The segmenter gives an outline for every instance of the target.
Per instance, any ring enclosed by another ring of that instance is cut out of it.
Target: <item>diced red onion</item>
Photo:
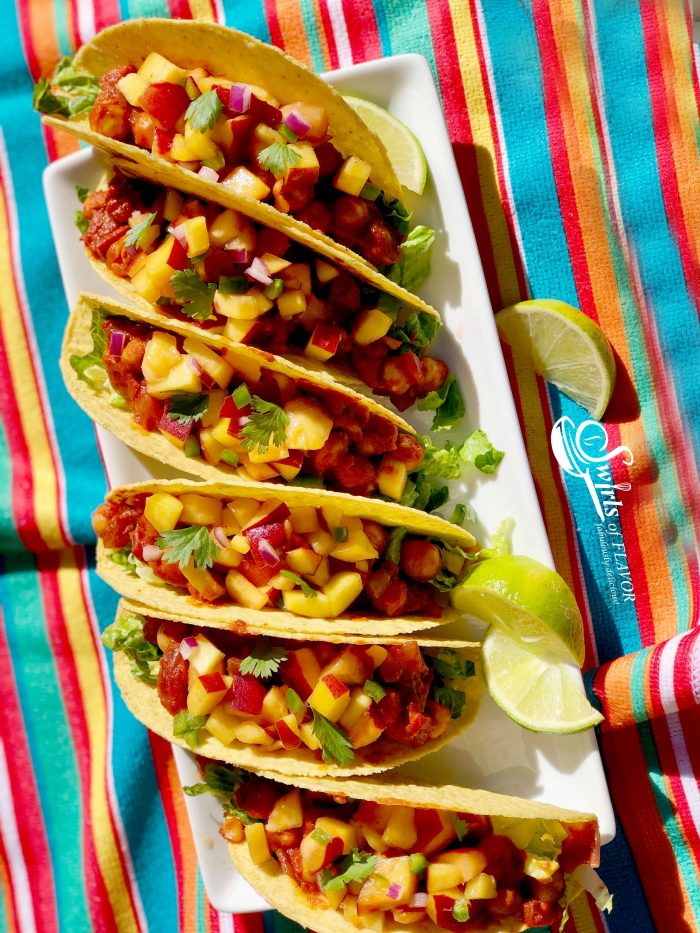
[[[200,373],[200,377],[203,388],[209,389],[213,387],[215,383],[215,381],[211,375],[203,370]]]
[[[187,364],[192,370],[198,374],[202,372],[202,367],[198,360],[192,355],[187,355]]]
[[[311,125],[308,121],[299,114],[292,110],[284,119],[284,125],[294,133],[299,138],[303,138],[309,132]]]
[[[416,892],[411,898],[409,902],[409,908],[423,909],[427,906],[428,900],[428,896],[427,892]]]
[[[143,548],[142,552],[143,560],[147,562],[158,560],[162,554],[162,550],[156,546],[151,544],[146,544]]]
[[[245,270],[245,274],[250,278],[264,285],[271,285],[273,280],[269,273],[268,267],[260,257],[255,257],[249,267]]]
[[[174,236],[174,237],[186,251],[187,247],[187,241],[186,232],[184,228],[184,224],[176,226],[171,225],[167,228],[167,232]]]
[[[218,526],[213,529],[213,534],[216,540],[222,548],[226,549],[230,546],[230,542],[224,531],[223,526]]]
[[[387,896],[393,900],[398,900],[401,895],[403,889],[402,885],[396,882],[392,882],[389,886],[387,890]]]
[[[253,258],[253,254],[251,250],[243,248],[230,248],[224,247],[230,255],[233,262],[237,264],[249,264]]]
[[[266,563],[273,565],[279,562],[280,556],[278,552],[267,539],[261,539],[258,547],[258,551],[260,555]]]
[[[215,182],[219,182],[218,173],[212,168],[208,166],[202,166],[199,170],[197,174],[204,179],[210,181]]]
[[[126,342],[127,336],[124,332],[118,331],[111,331],[109,346],[109,355],[116,357],[120,357],[123,351]]]
[[[232,112],[240,114],[246,113],[250,108],[252,93],[251,87],[248,84],[232,84],[229,92],[228,109]]]
[[[198,647],[197,639],[193,636],[187,636],[181,641],[179,651],[180,655],[186,660],[189,658],[194,649]]]

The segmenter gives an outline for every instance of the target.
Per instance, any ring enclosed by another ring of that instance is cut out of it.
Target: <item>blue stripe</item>
[[[256,37],[261,40],[269,43],[271,39],[266,18],[263,0],[246,0],[242,3],[237,0],[223,0],[223,6],[226,25],[240,30]]]

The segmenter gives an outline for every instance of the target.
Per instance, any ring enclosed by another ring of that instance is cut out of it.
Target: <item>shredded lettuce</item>
[[[103,644],[112,651],[122,651],[132,663],[131,672],[136,679],[151,684],[156,684],[158,669],[158,660],[161,654],[157,646],[152,644],[146,640],[143,634],[144,619],[140,616],[134,615],[125,615],[118,619],[104,630],[101,637]]]
[[[413,292],[423,284],[430,274],[432,249],[435,239],[435,230],[423,225],[417,225],[408,235],[406,239],[401,245],[401,255],[398,261],[391,265],[386,272],[387,276],[393,281]]]

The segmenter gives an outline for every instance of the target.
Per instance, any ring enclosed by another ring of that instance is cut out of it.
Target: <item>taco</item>
[[[309,372],[293,363],[251,347],[228,344],[222,336],[200,330],[188,322],[164,319],[156,311],[136,310],[104,297],[81,295],[67,325],[60,365],[68,391],[91,418],[136,450],[183,472],[209,480],[295,481],[310,486],[323,486],[362,496],[380,495],[428,511],[445,503],[447,487],[439,483],[440,453],[427,439],[419,438],[403,419],[373,400],[337,383],[324,374]]]
[[[400,634],[454,621],[458,616],[449,605],[449,590],[456,585],[469,561],[475,541],[469,533],[444,519],[386,502],[375,502],[341,493],[252,483],[231,485],[148,481],[114,489],[93,515],[93,526],[98,537],[98,573],[119,593],[154,608],[208,624],[219,622],[232,626],[236,622],[309,633],[366,634]]]
[[[189,321],[201,330],[221,335],[231,343],[243,343],[289,358],[306,367],[325,371],[344,382],[366,384],[374,394],[387,396],[400,411],[433,393],[437,427],[451,428],[465,412],[458,386],[445,363],[425,352],[440,328],[439,317],[411,311],[396,299],[369,286],[295,243],[280,231],[258,225],[240,213],[213,202],[184,196],[178,191],[140,179],[129,179],[118,173],[107,183],[86,195],[80,217],[86,251],[95,269],[110,285],[141,309],[158,311],[163,317]]]
[[[190,796],[210,792],[219,796],[225,811],[220,833],[229,843],[229,852],[239,873],[275,908],[305,928],[332,933],[351,933],[358,928],[398,933],[437,933],[438,929],[462,933],[502,933],[546,926],[557,933],[565,920],[570,902],[587,888],[602,907],[609,909],[612,899],[594,870],[600,860],[597,820],[592,815],[484,791],[409,783],[393,774],[339,782],[332,779],[252,774],[227,766],[208,763],[203,769],[204,782],[184,789]]]
[[[117,163],[157,181],[218,202],[284,232],[422,311],[429,306],[402,288],[401,247],[409,230],[409,215],[400,200],[403,191],[381,142],[334,89],[281,51],[240,32],[215,25],[181,21],[152,19],[127,22],[106,29],[79,50],[74,60],[62,59],[50,81],[42,78],[35,89],[34,104],[48,124],[70,132],[118,157]],[[385,269],[395,281],[390,281],[376,270]]]
[[[422,638],[341,638],[332,633],[311,640],[290,631],[269,630],[257,637],[241,624],[233,630],[159,613],[139,604],[122,601],[115,620],[102,634],[104,644],[114,651],[115,676],[127,706],[142,723],[171,742],[196,749],[199,754],[255,770],[272,770],[290,774],[337,776],[374,773],[435,751],[468,725],[475,717],[483,689],[478,663],[478,646],[464,642]]]

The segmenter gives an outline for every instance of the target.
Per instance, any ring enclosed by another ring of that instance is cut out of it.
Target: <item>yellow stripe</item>
[[[89,798],[92,833],[99,867],[113,909],[116,925],[120,933],[138,932],[139,926],[128,891],[129,882],[125,876],[119,857],[120,847],[109,816],[110,806],[106,781],[107,768],[112,766],[108,760],[107,735],[107,716],[103,693],[104,687],[90,624],[83,597],[80,572],[77,566],[74,549],[64,549],[60,556],[57,578],[62,610],[68,638],[73,655],[85,715],[90,753]]]
[[[205,22],[215,22],[215,17],[213,7],[211,0],[189,0],[190,11],[193,19]]]
[[[598,169],[597,142],[593,134],[593,120],[586,59],[581,30],[577,29],[556,28],[555,37],[560,65],[565,71],[566,85],[560,88],[560,110],[578,217],[586,220],[581,226],[587,270],[590,277],[593,302],[602,328],[615,347],[628,373],[632,372],[620,300],[606,222],[608,215]],[[667,618],[670,611],[668,594],[673,592],[668,562],[658,560],[658,555],[664,553],[664,543],[655,507],[635,506],[635,521],[639,538],[645,543],[641,550],[646,580],[655,582],[648,590],[652,616],[657,626]],[[555,24],[577,23],[577,0],[552,0],[551,16]],[[638,415],[639,424],[620,424],[622,444],[628,444],[636,455],[643,438],[641,421]]]
[[[502,307],[511,304],[521,299],[508,226],[502,204],[507,197],[507,192],[499,191],[498,179],[494,177],[496,160],[494,140],[489,119],[489,109],[478,56],[477,43],[469,5],[460,0],[450,0],[450,9],[455,35],[458,58],[477,162],[478,173],[488,228],[495,260]]]
[[[4,392],[12,392],[16,401],[29,455],[33,484],[33,505],[37,526],[42,539],[49,548],[62,548],[65,543],[60,527],[56,471],[48,436],[43,420],[37,415],[43,408],[33,369],[33,359],[22,324],[21,311],[15,286],[15,280],[11,257],[11,240],[8,207],[4,191],[0,190],[0,323],[6,348],[7,363],[11,376],[12,385],[4,387]]]

